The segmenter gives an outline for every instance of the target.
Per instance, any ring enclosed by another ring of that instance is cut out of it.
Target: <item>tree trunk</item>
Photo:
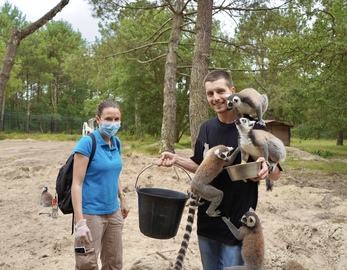
[[[28,81],[26,84],[26,118],[25,131],[26,133],[30,133],[30,115],[31,95],[32,97],[31,89],[32,85],[29,85]]]
[[[181,26],[183,19],[183,14],[182,10],[184,1],[180,0],[177,0],[175,6],[175,10],[173,18],[173,24],[169,42],[168,52],[165,65],[164,88],[163,115],[161,133],[160,152],[167,151],[174,152],[174,144],[176,140],[176,132],[175,134],[176,126],[176,79],[177,65],[178,49],[179,41],[181,33]]]
[[[140,93],[137,93],[135,99],[135,129],[136,139],[141,139],[142,137],[142,122],[140,112],[139,110],[140,106]]]
[[[3,121],[5,121],[4,117],[5,103],[5,96],[4,95],[2,101],[2,105],[0,104],[1,111],[0,124],[0,131],[4,131],[4,126],[5,122]]]
[[[1,110],[0,110],[2,114],[0,118],[1,121],[0,126],[0,131],[3,131],[4,108],[5,106],[4,98],[6,85],[10,77],[10,73],[14,64],[16,53],[21,40],[33,33],[44,25],[50,20],[68,4],[70,0],[63,0],[42,17],[33,23],[26,27],[20,30],[16,29],[12,30],[7,46],[7,48],[0,72],[0,102]]]
[[[208,68],[210,60],[210,45],[212,21],[212,12],[213,0],[198,0],[198,9],[196,25],[196,35],[194,56],[193,58],[191,75],[190,94],[190,101],[189,105],[190,113],[190,128],[192,148],[194,148],[201,124],[208,119],[208,105],[203,82],[204,77],[208,72]]]
[[[343,146],[343,143],[344,135],[343,131],[340,131],[338,135],[337,141],[336,145],[339,146]]]
[[[1,111],[2,115],[1,116],[0,131],[3,131],[4,110],[5,104],[5,97],[4,99],[5,88],[10,77],[10,73],[12,68],[14,64],[14,60],[16,53],[18,47],[21,39],[20,31],[15,29],[10,32],[12,33],[11,34],[7,45],[7,48],[0,73],[0,106],[2,106]]]

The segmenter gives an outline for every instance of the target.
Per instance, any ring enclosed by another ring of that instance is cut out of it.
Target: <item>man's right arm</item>
[[[192,173],[195,173],[198,167],[198,164],[197,164],[192,160],[189,158],[185,158],[173,153],[169,152],[163,152],[161,155],[161,156],[157,163],[158,166],[170,167],[174,165],[177,165]]]

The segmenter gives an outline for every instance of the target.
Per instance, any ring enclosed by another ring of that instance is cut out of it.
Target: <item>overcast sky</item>
[[[64,7],[54,18],[54,20],[58,20],[62,19],[69,22],[72,26],[74,30],[81,32],[83,38],[89,42],[93,42],[95,40],[95,36],[99,36],[98,29],[98,21],[91,16],[91,10],[85,0],[70,0],[67,6]],[[8,0],[8,2],[15,6],[26,16],[26,20],[33,22],[41,17],[50,10],[61,1],[59,0]],[[7,1],[5,0],[0,0],[0,7]]]

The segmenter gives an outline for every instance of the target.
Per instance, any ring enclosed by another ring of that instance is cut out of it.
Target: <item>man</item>
[[[194,150],[194,155],[190,158],[184,158],[169,152],[163,152],[158,162],[158,166],[165,166],[169,167],[176,164],[191,172],[195,172],[203,159],[203,153],[209,149],[217,145],[222,144],[236,149],[238,146],[238,134],[235,122],[237,116],[235,110],[227,110],[227,96],[236,92],[231,77],[228,72],[221,70],[215,70],[206,75],[204,83],[207,98],[210,105],[216,113],[217,116],[205,122],[201,126]],[[241,243],[233,236],[221,217],[209,217],[206,212],[210,202],[202,200],[204,203],[198,208],[197,230],[200,253],[204,270],[222,270],[224,268],[243,264],[241,253]],[[249,180],[245,183],[244,181],[231,181],[226,170],[222,171],[210,184],[224,192],[224,196],[222,202],[218,208],[221,212],[221,216],[230,217],[231,222],[239,228],[241,225],[240,220],[243,214],[248,211],[250,207],[256,209],[258,197],[258,181],[268,178],[272,180],[278,180],[281,172],[278,166],[270,175],[265,160],[262,156],[256,161],[261,161],[261,167],[257,177]],[[233,164],[239,164],[241,161],[240,153]],[[254,128],[264,128],[258,125]],[[249,161],[253,161],[250,157]]]

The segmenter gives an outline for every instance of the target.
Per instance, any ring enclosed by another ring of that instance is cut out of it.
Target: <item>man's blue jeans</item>
[[[235,246],[227,245],[222,243],[202,236],[198,236],[198,241],[202,263],[204,270],[222,270],[226,267],[236,266],[239,265],[243,265],[243,262],[241,254],[241,246]]]

